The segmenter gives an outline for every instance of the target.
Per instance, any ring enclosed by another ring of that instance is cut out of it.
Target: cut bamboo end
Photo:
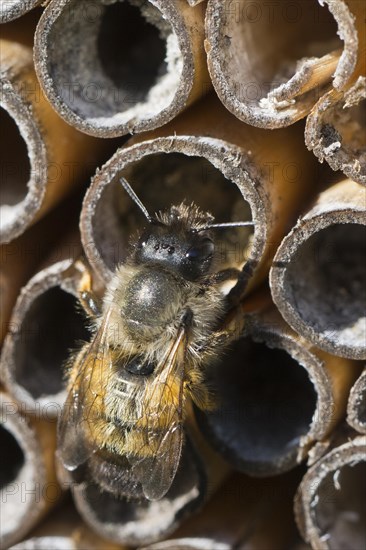
[[[264,313],[248,316],[240,320],[243,327],[238,326],[232,346],[212,369],[212,386],[220,405],[216,411],[206,414],[196,410],[199,425],[212,444],[233,467],[247,474],[260,477],[274,475],[290,470],[307,457],[316,443],[324,440],[345,413],[349,390],[359,374],[361,367],[357,362],[328,355],[313,347],[301,338],[285,324],[275,308]]]
[[[347,423],[357,431],[366,434],[366,367],[363,372],[352,388],[350,393],[347,411]]]
[[[52,0],[44,12],[38,26],[35,39],[35,65],[44,92],[55,109],[68,123],[89,134],[104,137],[110,137],[139,132],[158,127],[166,123],[210,88],[203,42],[204,32],[204,11],[201,5],[191,9],[185,0],[158,0],[143,2],[136,0],[104,2],[100,0],[91,4],[86,0]]]
[[[0,393],[0,438],[2,451],[1,460],[1,482],[0,486],[1,502],[1,547],[6,548],[20,540],[39,522],[49,508],[57,502],[61,495],[61,490],[56,481],[53,465],[53,455],[55,448],[56,428],[54,423],[31,423],[20,414],[19,406],[5,393]]]
[[[42,3],[43,0],[0,0],[0,23],[6,23],[22,16]]]
[[[0,365],[2,378],[8,390],[17,402],[22,405],[27,413],[50,419],[57,417],[65,398],[64,366],[72,349],[77,349],[82,341],[87,341],[89,336],[86,319],[77,307],[78,302],[75,276],[71,268],[74,259],[66,259],[42,270],[33,277],[22,290],[13,311],[10,323],[10,329],[5,339],[2,351]]]
[[[295,514],[300,529],[305,539],[310,542],[312,547],[321,550],[329,550],[335,548],[360,548],[364,545],[366,534],[366,513],[364,492],[365,486],[366,462],[366,436],[359,436],[341,445],[336,447],[309,469],[299,487],[295,502]]]
[[[174,538],[162,541],[146,547],[140,550],[170,550],[174,549],[193,550],[231,550],[235,548],[249,548],[253,550],[259,550],[279,548],[292,548],[291,544],[296,537],[296,527],[293,515],[293,498],[298,484],[301,479],[302,471],[295,471],[280,477],[262,479],[253,479],[240,474],[233,474],[217,492],[207,505],[196,515],[183,524],[174,534]]]
[[[53,511],[42,524],[30,533],[30,535],[21,542],[11,547],[9,550],[109,550],[127,550],[127,548],[111,543],[95,534],[81,519],[74,507],[71,503],[67,503]]]
[[[320,194],[313,208],[303,217],[282,242],[275,256],[270,274],[270,283],[273,298],[282,315],[292,327],[318,347],[336,355],[353,359],[366,359],[366,289],[364,283],[366,279],[366,266],[362,259],[365,255],[366,227],[365,211],[366,189],[350,180],[344,180]]]
[[[179,467],[172,486],[164,498],[153,502],[142,498],[138,500],[131,498],[118,498],[105,491],[102,492],[98,486],[91,482],[85,482],[78,485],[73,483],[72,489],[77,508],[87,524],[101,536],[116,543],[137,546],[151,543],[169,535],[173,531],[188,517],[198,510],[206,500],[210,491],[208,484],[206,465],[187,439],[184,447]]]
[[[53,110],[42,93],[34,71],[31,47],[11,40],[2,39],[0,45],[1,62],[2,66],[0,116],[7,138],[4,142],[1,167],[2,175],[2,187],[0,207],[0,243],[8,242],[18,236],[55,206],[77,186],[95,170],[109,148],[104,142],[84,135],[67,125]]]
[[[360,11],[357,1],[329,0],[322,2],[302,0],[295,3],[288,1],[270,5],[264,0],[254,3],[247,0],[239,2],[209,0],[206,15],[206,48],[210,73],[214,87],[224,105],[240,119],[250,124],[265,128],[277,128],[287,126],[304,117],[311,109],[321,95],[333,85],[337,89],[344,88],[356,66],[358,51],[358,35],[354,15]]]
[[[289,226],[293,225],[304,203],[312,196],[317,167],[303,143],[302,127],[298,126],[271,133],[245,125],[228,113],[213,95],[204,99],[162,129],[133,139],[126,148],[119,149],[96,175],[86,195],[81,216],[81,229],[83,246],[90,263],[103,280],[108,280],[117,264],[125,259],[127,243],[132,232],[143,227],[145,219],[120,184],[121,175],[127,180],[151,213],[184,201],[189,205],[193,200],[203,211],[210,211],[218,222],[254,220],[254,227],[217,231],[216,237],[222,265],[243,268],[241,279],[236,289],[237,294],[263,281],[267,273],[276,248]]]
[[[344,93],[333,90],[324,95],[315,106],[307,119],[305,134],[306,145],[322,163],[324,159],[333,170],[341,170],[347,177],[366,186],[366,132],[364,122],[366,115],[366,77],[361,77]]]

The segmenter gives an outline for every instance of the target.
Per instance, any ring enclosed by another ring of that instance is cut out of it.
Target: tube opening
[[[166,495],[158,501],[149,501],[145,499],[118,498],[106,491],[101,491],[99,487],[93,483],[85,483],[77,489],[77,501],[80,511],[86,520],[93,526],[99,525],[103,534],[119,543],[132,544],[146,543],[157,539],[172,531],[173,527],[188,513],[200,505],[203,497],[201,493],[204,487],[203,473],[199,471],[198,461],[193,454],[189,441],[186,442],[176,476],[170,489]]]
[[[140,0],[123,0],[108,2],[99,1],[91,3],[87,0],[72,0],[54,23],[48,39],[48,69],[58,94],[71,110],[79,116],[101,126],[124,124],[133,118],[142,119],[154,116],[170,104],[178,87],[181,70],[182,59],[176,37],[171,28],[158,9],[151,4]],[[64,36],[64,40],[60,41],[60,36]]]
[[[350,107],[346,107],[344,102],[339,103],[334,109],[330,109],[324,113],[322,122],[321,135],[322,144],[326,151],[331,155],[335,153],[340,154],[345,157],[344,162],[350,164],[356,174],[366,176],[366,130],[363,123],[366,118],[366,99],[362,99],[358,104]]]
[[[330,550],[337,550],[341,548],[362,548],[366,538],[366,503],[364,491],[366,484],[366,462],[359,462],[353,465],[347,464],[335,471],[329,472],[322,480],[311,505],[315,522],[319,529],[322,539],[326,540]]]
[[[0,230],[14,219],[18,217],[18,211],[19,205],[24,199],[28,192],[27,184],[30,178],[31,168],[28,153],[28,149],[26,143],[21,135],[16,122],[4,108],[0,108],[0,125],[2,129],[2,134],[7,138],[3,140],[2,147],[2,152],[0,160],[1,187],[0,200]]]
[[[337,33],[338,28],[335,20],[325,4],[322,8],[316,0],[300,0],[296,2],[285,0],[278,3],[268,4],[267,0],[235,2],[226,0],[224,11],[225,18],[220,30],[222,47],[218,53],[221,67],[230,86],[242,102],[256,104],[270,92],[287,82],[299,71],[306,60],[319,58],[341,48],[343,44]]]
[[[106,187],[97,204],[93,221],[95,242],[98,250],[109,269],[114,270],[116,265],[126,257],[127,247],[131,235],[136,236],[147,224],[145,217],[122,187],[118,177],[123,175],[134,189],[150,214],[184,202],[189,205],[193,202],[203,210],[213,214],[216,222],[247,221],[251,219],[251,209],[236,185],[228,179],[205,158],[177,153],[159,153],[147,155],[137,162],[131,164]],[[223,267],[234,266],[242,267],[247,258],[253,226],[215,230],[214,235],[220,263]]]
[[[19,472],[25,463],[25,459],[23,451],[19,445],[18,442],[11,432],[4,426],[6,425],[0,423],[0,444],[2,451],[0,454],[0,490],[5,487],[16,479]]]
[[[366,263],[362,260],[366,253],[366,226],[356,224],[334,224],[323,229],[314,234],[299,246],[285,273],[284,285],[287,290],[287,300],[294,305],[303,322],[310,326],[312,330],[337,348],[341,346],[363,351],[366,339]]]
[[[198,413],[199,420],[220,448],[225,450],[224,455],[237,467],[247,473],[254,475],[268,475],[289,469],[296,465],[296,456],[300,438],[309,432],[317,402],[317,394],[306,370],[283,349],[269,348],[265,344],[255,342],[247,336],[236,342],[215,367],[213,387],[217,395],[218,405],[217,410],[203,417],[202,413]]]
[[[47,290],[36,298],[26,313],[18,335],[14,353],[15,373],[17,384],[25,388],[35,400],[43,396],[55,395],[62,391],[64,386],[63,367],[71,352],[79,347],[81,342],[88,341],[89,337],[85,318],[81,311],[76,298],[58,287],[54,287]]]

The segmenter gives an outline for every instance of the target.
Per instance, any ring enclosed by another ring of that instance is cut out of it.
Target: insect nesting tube
[[[186,437],[178,471],[171,487],[166,495],[158,501],[150,501],[140,497],[117,498],[110,493],[101,490],[95,483],[86,481],[80,484],[73,484],[73,494],[77,508],[86,522],[102,536],[117,543],[135,546],[149,543],[159,540],[168,535],[180,525],[182,521],[200,509],[212,490],[213,474],[216,468],[215,463],[222,472],[226,469],[218,458],[214,458],[211,450],[208,451],[212,458],[204,457],[199,450],[200,442],[195,438],[193,447],[190,437]],[[213,464],[213,470],[209,471]]]
[[[366,359],[365,339],[366,335],[366,289],[364,284],[366,276],[366,265],[364,261],[366,240],[366,226],[365,211],[366,189],[351,180],[344,180],[320,194],[312,209],[300,219],[298,223],[282,242],[276,254],[270,274],[270,281],[273,299],[284,317],[292,327],[320,348],[334,354],[355,359]]]
[[[356,362],[331,356],[311,346],[295,334],[283,321],[275,308],[257,316],[245,316],[245,324],[240,334],[240,323],[236,328],[236,339],[213,368],[211,384],[220,405],[216,411],[206,413],[196,410],[199,425],[217,450],[237,469],[253,476],[261,477],[279,474],[293,468],[305,458],[313,445],[326,437],[345,412],[348,392],[360,371],[360,365]]]
[[[347,423],[359,432],[366,434],[366,367],[361,375],[355,383],[350,392],[347,410]]]
[[[331,83],[337,88],[344,87],[356,65],[358,41],[353,13],[361,12],[362,8],[357,0],[346,3],[342,0],[319,2],[315,0],[285,1],[270,5],[264,0],[254,3],[248,0],[238,2],[209,0],[206,17],[206,46],[209,69],[214,86],[221,100],[227,108],[241,120],[260,127],[275,128],[286,126],[305,116],[316,102],[320,95],[330,87]]]
[[[42,3],[42,0],[0,0],[0,23],[5,23],[13,20],[18,18],[22,16],[26,13]]]
[[[364,492],[366,480],[366,441],[365,436],[357,436],[352,438],[352,434],[343,443],[336,446],[308,470],[299,487],[295,500],[295,516],[302,534],[312,547],[321,550],[329,550],[341,548],[360,548],[364,545],[366,533],[366,509]]]
[[[3,152],[1,163],[2,183],[0,202],[0,243],[6,243],[17,237],[59,203],[77,186],[81,184],[82,178],[92,172],[103,157],[108,146],[100,140],[82,134],[66,124],[53,110],[42,93],[33,66],[32,48],[28,36],[34,23],[32,18],[23,35],[17,21],[6,26],[0,45],[1,68],[1,90],[0,113],[3,135],[7,137],[2,144]]]
[[[80,347],[81,342],[90,339],[85,317],[77,306],[78,300],[76,289],[76,282],[73,278],[71,270],[72,260],[63,260],[40,271],[25,285],[16,303],[10,322],[11,330],[5,339],[1,357],[1,371],[4,382],[11,393],[19,403],[23,403],[28,411],[50,418],[57,416],[65,399],[64,374],[64,366],[72,350]]]
[[[170,120],[206,90],[202,83],[209,81],[203,46],[203,11],[201,7],[190,9],[185,0],[160,0],[152,2],[139,0],[97,1],[92,3],[87,0],[53,0],[42,15],[36,34],[35,49],[35,65],[42,86],[48,99],[61,116],[84,132],[103,137],[117,136],[142,131],[160,126]]]
[[[279,130],[276,135],[245,125],[229,114],[213,95],[199,102],[162,129],[134,138],[123,148],[119,149],[96,175],[85,197],[81,217],[82,242],[90,264],[104,280],[109,280],[117,263],[125,259],[129,235],[144,222],[143,217],[121,186],[121,175],[127,180],[151,214],[184,201],[189,205],[193,201],[202,211],[209,211],[218,223],[254,220],[254,227],[224,228],[214,231],[221,267],[234,267],[242,271],[236,292],[240,294],[247,286],[259,284],[265,277],[276,246],[286,231],[286,227],[294,222],[300,209],[311,194],[316,169],[315,162],[303,144],[302,130],[300,126]]]
[[[54,423],[31,422],[21,415],[22,408],[17,405],[8,394],[0,392],[0,441],[2,450],[0,462],[1,532],[1,547],[6,548],[18,541],[34,527],[52,505],[56,503],[61,494],[61,490],[56,483],[53,465],[53,455],[55,448],[55,427]]]
[[[305,137],[307,147],[312,150],[320,161],[326,160],[333,170],[341,170],[349,178],[366,186],[366,131],[363,123],[366,118],[366,77],[361,77],[345,92],[339,92],[333,89],[321,98],[307,118]]]

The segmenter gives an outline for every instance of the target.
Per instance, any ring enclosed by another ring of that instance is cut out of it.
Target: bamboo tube
[[[345,92],[331,90],[320,99],[307,118],[305,134],[305,141],[307,146],[321,162],[325,160],[333,170],[341,170],[346,176],[359,183],[366,185],[366,132],[364,123],[366,118],[366,80],[365,76],[360,76],[354,84]]]
[[[105,143],[80,133],[66,124],[53,110],[42,93],[34,71],[31,46],[10,39],[14,26],[7,27],[0,44],[1,78],[1,97],[0,112],[2,129],[6,138],[2,146],[2,188],[0,206],[0,243],[8,242],[21,234],[28,227],[43,216],[95,170],[99,162],[110,148]]]
[[[64,230],[64,222],[67,218],[69,227],[76,227],[81,207],[81,194],[77,193],[61,204],[17,239],[8,244],[0,246],[0,311],[1,315],[0,336],[0,345],[10,328],[9,323],[11,312],[19,293],[20,289],[41,265],[49,255],[52,248],[56,248],[59,256],[53,258],[53,262],[68,254],[75,255],[76,251],[64,238],[62,246],[60,242],[61,235]],[[76,248],[80,247],[80,241]]]
[[[288,327],[273,305],[271,309],[235,318],[234,340],[229,350],[212,368],[212,388],[219,404],[217,410],[206,414],[196,410],[199,426],[212,444],[233,467],[249,475],[261,477],[279,474],[293,468],[308,456],[313,461],[319,452],[324,451],[323,442],[345,413],[348,394],[362,367],[358,362],[332,356],[312,346]]]
[[[270,281],[273,299],[283,316],[294,329],[320,348],[340,356],[358,359],[366,359],[366,291],[364,283],[366,276],[366,266],[363,260],[366,240],[365,215],[366,189],[350,180],[344,180],[321,193],[312,208],[299,220],[297,224],[282,242],[276,254],[270,274]]]
[[[96,535],[81,519],[74,507],[70,502],[53,511],[52,513],[43,523],[30,533],[28,537],[21,542],[11,547],[9,550],[104,550],[127,550],[127,547],[118,546]]]
[[[87,341],[90,337],[85,317],[77,306],[78,302],[76,273],[72,267],[73,262],[80,253],[80,243],[71,240],[64,251],[69,257],[42,269],[22,289],[14,308],[10,323],[11,329],[5,339],[1,355],[0,372],[5,385],[16,401],[26,407],[28,412],[46,419],[57,417],[65,398],[65,385],[63,367],[72,350],[80,346],[80,341]],[[63,251],[58,249],[59,254]]]
[[[254,231],[249,227],[217,232],[217,238],[222,266],[236,266],[243,271],[235,292],[239,295],[252,278],[251,285],[258,285],[265,277],[277,245],[313,193],[317,167],[304,146],[301,125],[271,133],[244,125],[226,111],[214,96],[209,96],[163,128],[132,140],[129,147],[119,149],[96,175],[86,195],[81,216],[81,231],[84,248],[90,263],[103,280],[108,280],[116,265],[125,258],[129,235],[143,224],[143,216],[123,189],[119,180],[122,175],[128,180],[150,212],[166,208],[185,200],[189,205],[193,200],[201,209],[212,212],[216,220],[223,222],[254,219]]]
[[[46,9],[37,28],[35,43],[35,61],[37,73],[44,91],[52,105],[65,120],[84,132],[103,137],[109,137],[144,131],[163,125],[211,88],[203,45],[204,29],[204,10],[202,6],[190,7],[185,0],[157,0],[145,2],[138,0],[105,2],[101,0],[91,3],[86,0],[52,0]]]
[[[356,66],[358,51],[358,39],[356,18],[364,19],[362,3],[357,0],[327,0],[318,2],[305,0],[295,2],[285,1],[276,3],[227,0],[220,2],[209,0],[206,15],[206,50],[208,54],[208,65],[213,84],[221,100],[230,111],[243,121],[264,128],[276,128],[286,126],[305,116],[311,109],[319,97],[333,85],[337,89],[344,88]]]
[[[1,461],[1,547],[6,548],[20,540],[38,523],[45,514],[61,497],[62,491],[56,480],[53,459],[55,447],[55,423],[48,423],[37,420],[30,421],[21,415],[19,406],[5,393],[0,393],[0,409],[1,413],[0,434],[2,452]]]
[[[116,543],[135,546],[148,544],[167,536],[177,528],[182,522],[200,509],[225,478],[228,472],[228,468],[221,458],[211,450],[194,425],[193,418],[190,418],[186,439],[177,473],[170,490],[163,498],[157,501],[149,501],[136,493],[132,495],[118,498],[106,491],[102,491],[95,483],[88,481],[86,474],[82,483],[72,482],[72,490],[77,508],[86,523],[101,536]]]
[[[140,550],[169,550],[174,549],[195,550],[231,550],[237,548],[255,550],[289,548],[296,536],[296,528],[293,516],[293,497],[301,477],[301,471],[297,470],[281,477],[262,479],[253,479],[243,475],[235,474],[222,486],[202,511],[182,525],[174,534],[174,538],[162,541],[146,547]]]
[[[364,368],[363,372],[355,383],[351,390],[348,403],[347,412],[347,421],[349,425],[359,432],[366,434],[366,368]]]
[[[298,525],[305,539],[310,542],[312,547],[321,550],[326,550],[342,548],[362,548],[365,542],[366,532],[365,482],[366,442],[365,436],[357,436],[352,439],[347,438],[344,443],[334,448],[308,470],[299,487],[295,500],[295,514]]]
[[[6,23],[18,18],[22,16],[42,3],[42,0],[0,0],[0,23]]]

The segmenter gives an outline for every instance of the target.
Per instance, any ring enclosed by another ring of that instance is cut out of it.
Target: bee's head
[[[196,281],[208,275],[211,267],[215,249],[212,232],[204,228],[214,219],[210,214],[204,213],[194,204],[189,206],[182,204],[172,207],[165,212],[158,213],[156,218],[152,218],[150,223],[137,242],[134,254],[135,261],[139,263],[156,263],[161,264],[176,272],[189,281]]]

